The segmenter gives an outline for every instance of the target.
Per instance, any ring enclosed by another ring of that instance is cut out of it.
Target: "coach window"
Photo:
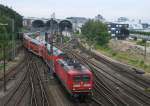
[[[61,60],[59,60],[58,62],[63,68],[65,65],[65,63]]]
[[[47,50],[48,54],[51,55],[51,54],[50,50]]]
[[[51,54],[50,45],[48,43],[47,48],[47,52],[50,56]]]

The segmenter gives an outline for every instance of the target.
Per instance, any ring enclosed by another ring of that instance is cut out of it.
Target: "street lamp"
[[[5,51],[5,42],[4,40],[3,44],[3,55],[4,67],[4,74],[3,72],[4,80],[3,78],[4,84],[4,93],[6,90],[6,83],[5,76],[5,72],[6,68],[5,70],[6,63],[5,58],[6,58]],[[0,23],[0,26],[7,26],[9,24],[6,24]],[[3,41],[4,39],[5,40],[5,36],[4,37]]]

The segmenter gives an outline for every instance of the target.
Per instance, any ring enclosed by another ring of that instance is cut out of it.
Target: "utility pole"
[[[15,57],[15,44],[14,31],[14,19],[12,19],[12,50],[13,48],[12,55],[12,59],[16,58]]]
[[[62,31],[60,32],[61,38],[61,45],[63,45],[63,35]]]
[[[51,55],[52,59],[51,57],[51,64],[50,62],[51,66],[51,70],[53,74],[54,69],[53,71],[54,64],[53,66],[53,58],[54,60],[53,53],[53,35],[54,37],[53,32],[53,18],[51,18],[50,25],[51,30],[50,31],[50,43],[51,47],[50,45],[51,49],[50,47]]]
[[[4,64],[3,69],[4,67],[3,77],[4,91],[4,93],[7,89],[6,88],[6,81],[5,77],[6,65],[6,50],[5,52],[6,48],[5,50],[6,43],[5,45],[6,42],[5,39],[6,41],[5,36],[4,34],[3,45],[3,66]],[[9,24],[4,24],[0,23],[0,26],[7,26]],[[4,31],[4,33],[5,33],[5,32]],[[6,34],[6,36],[7,36],[7,35]]]
[[[148,40],[144,39],[144,44],[145,48],[144,53],[144,59],[146,59],[146,52],[147,52],[146,48],[147,44],[146,46],[147,41]]]
[[[4,58],[3,63],[4,64],[4,73],[3,73],[3,78],[4,78],[4,93],[7,89],[6,89],[6,78],[5,78],[5,71],[6,71],[6,68],[5,67],[6,67],[6,55],[5,55],[6,54],[5,47],[6,46],[5,43],[3,44],[3,58]],[[5,37],[4,37],[5,38]],[[4,42],[5,42],[5,41]]]

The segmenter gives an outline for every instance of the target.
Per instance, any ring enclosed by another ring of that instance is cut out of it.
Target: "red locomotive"
[[[33,39],[29,36],[28,35],[24,35],[23,39],[23,43],[24,47],[28,49],[28,50],[41,57],[42,57],[45,62],[50,66],[50,60],[53,59],[54,61],[54,74],[55,72],[58,78],[59,78],[61,82],[69,93],[74,97],[77,97],[84,98],[91,95],[91,91],[93,87],[93,76],[91,71],[79,62],[75,60],[71,59],[67,57],[67,59],[65,53],[58,49],[59,48],[53,47],[53,57],[51,54],[51,50],[50,52],[51,45],[46,43],[47,42],[38,41],[34,39]]]
[[[93,77],[91,71],[90,72],[88,68],[87,68],[77,61],[70,59],[66,58],[68,59],[62,60],[64,59],[58,59],[54,65],[55,69],[55,72],[58,77],[69,93],[74,97],[81,97],[83,98],[87,96],[91,96],[91,91],[93,87]]]

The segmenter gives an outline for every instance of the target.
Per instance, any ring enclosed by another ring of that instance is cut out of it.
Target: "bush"
[[[143,66],[144,65],[144,61],[142,59],[140,62],[140,66]]]
[[[113,51],[112,56],[116,56],[117,54],[118,53],[114,52]]]
[[[137,45],[139,45],[144,46],[146,42],[143,40],[139,41],[137,41]]]

